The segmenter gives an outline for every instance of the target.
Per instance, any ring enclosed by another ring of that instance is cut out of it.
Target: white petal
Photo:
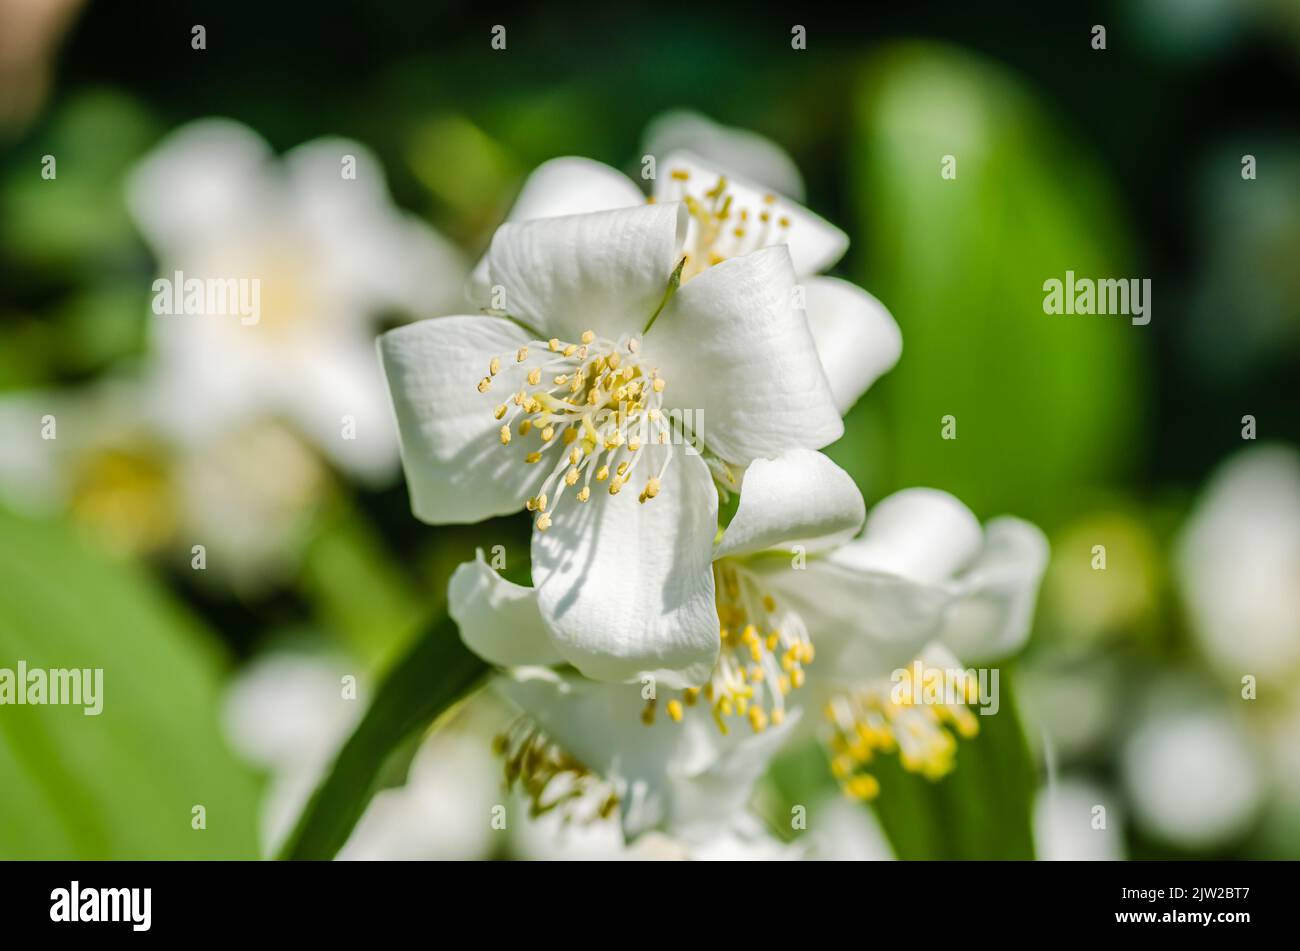
[[[927,488],[913,488],[900,491],[879,502],[869,513],[863,535],[830,555],[837,563],[860,570],[891,574],[922,583],[942,583],[950,580],[971,562],[980,551],[983,540],[978,520],[959,500],[945,492]]]
[[[380,366],[374,358],[370,340],[361,332],[324,340],[303,339],[299,350],[285,354],[280,373],[271,376],[277,389],[277,403],[326,456],[351,475],[372,484],[386,483],[395,475],[398,461],[398,438]]]
[[[501,425],[492,411],[519,387],[522,377],[515,369],[514,352],[528,339],[526,333],[506,319],[482,316],[452,316],[422,321],[392,330],[379,338],[378,346],[396,414],[403,462],[415,516],[432,524],[473,522],[519,510],[541,477],[536,467],[525,465],[522,439],[502,446],[498,434]],[[494,357],[501,357],[502,370],[489,393],[479,393],[476,387]]]
[[[313,242],[319,269],[338,293],[346,294],[358,316],[373,317],[376,310],[390,308],[424,318],[463,308],[463,282],[468,265],[454,246],[413,215],[406,214],[392,203],[380,160],[360,143],[340,138],[322,138],[295,148],[283,156],[297,222]],[[343,178],[344,158],[352,159],[355,177]]]
[[[618,793],[625,834],[632,837],[654,828],[685,834],[728,825],[752,795],[753,785],[796,724],[797,715],[758,734],[738,730],[723,737],[705,709],[689,707],[682,723],[676,723],[662,713],[648,726],[640,719],[646,704],[640,684],[601,684],[536,668],[514,672],[513,678],[498,678],[497,688],[533,718],[559,746],[612,785]]]
[[[680,287],[648,333],[645,342],[647,360],[661,365],[665,380],[664,405],[703,418],[694,429],[710,450],[730,462],[745,465],[755,458],[772,458],[791,448],[820,449],[844,433],[803,312],[793,306],[794,277],[787,251],[778,246],[720,263]]]
[[[987,523],[983,548],[972,565],[956,580],[957,599],[950,609],[940,635],[942,640],[966,664],[999,658],[1016,651],[1029,636],[1039,586],[1048,561],[1049,547],[1046,537],[1036,526],[1017,518],[1001,517]]]
[[[450,616],[458,623],[461,638],[470,649],[489,662],[502,666],[552,665],[563,661],[551,643],[545,624],[538,610],[536,590],[505,580],[485,562],[481,549],[475,561],[462,563],[452,575],[448,591]]]
[[[678,451],[667,468],[658,497],[641,504],[637,498],[643,479],[656,470],[659,447],[647,447],[634,479],[618,496],[609,496],[604,483],[592,483],[592,499],[585,504],[568,497],[556,511],[551,529],[533,534],[532,571],[541,610],[562,655],[589,678],[621,682],[648,672],[668,687],[697,686],[707,678],[721,647],[711,565],[718,499],[707,467],[700,458]]]
[[[689,152],[721,168],[730,169],[736,173],[799,201],[803,201],[804,183],[795,163],[782,148],[762,135],[748,130],[720,125],[699,113],[688,110],[672,110],[658,116],[648,124],[643,137],[643,153],[663,158],[679,151]]]
[[[249,221],[259,221],[273,209],[276,184],[271,164],[272,154],[266,142],[244,125],[223,119],[208,119],[189,124],[168,135],[132,172],[127,183],[127,204],[142,231],[161,258],[185,257],[230,235],[249,229]]]
[[[740,221],[742,212],[747,213],[747,241],[758,247],[779,243],[788,245],[796,273],[801,277],[819,273],[832,266],[842,257],[849,244],[847,234],[795,202],[777,196],[768,189],[733,174],[725,167],[716,167],[687,152],[676,152],[658,164],[654,193],[657,201],[681,201],[687,194],[701,201],[705,200],[705,193],[716,186],[721,177],[727,180],[727,191],[732,197],[729,221]],[[766,240],[763,235],[760,216],[765,213],[770,217]],[[781,218],[789,219],[788,228],[780,228],[778,224]],[[674,177],[673,172],[687,175],[686,181]],[[689,248],[693,237],[693,232],[686,240]]]
[[[587,158],[569,156],[552,159],[539,165],[528,177],[505,220],[515,222],[625,208],[644,204],[645,196],[629,178],[610,166]],[[488,259],[485,254],[474,270],[471,294],[478,303],[486,304],[490,295]]]
[[[716,550],[716,557],[754,552],[777,546],[789,548],[798,545],[811,552],[851,538],[861,527],[865,516],[865,507],[860,493],[852,479],[845,471],[821,453],[804,449],[794,449],[773,460],[756,459],[745,472],[741,488],[739,506]]]
[[[804,280],[807,319],[838,410],[843,415],[875,381],[897,363],[902,350],[902,336],[892,316],[876,298],[855,285],[837,278],[815,277]]]
[[[817,654],[810,673],[819,683],[846,685],[885,675],[914,659],[937,634],[952,596],[945,589],[885,573],[859,571],[823,558],[808,558],[804,569],[792,569],[791,556],[773,553],[750,558],[745,568],[757,575],[780,607],[794,610],[809,629]]]
[[[504,289],[504,311],[537,329],[541,334],[575,342],[586,329],[613,340],[626,333],[640,333],[660,306],[680,258],[687,217],[684,207],[670,203],[506,224],[496,231],[488,257],[491,284]]]

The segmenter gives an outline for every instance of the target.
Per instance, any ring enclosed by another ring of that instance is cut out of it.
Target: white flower
[[[1113,795],[1091,782],[1080,779],[1065,779],[1050,784],[1039,791],[1035,800],[1033,820],[1034,837],[1038,859],[1050,861],[1108,861],[1124,859],[1123,820]]]
[[[714,664],[718,645],[710,563],[719,501],[714,476],[727,484],[737,466],[796,447],[818,448],[838,438],[843,429],[803,315],[795,306],[793,268],[785,247],[764,248],[710,268],[671,293],[671,280],[681,261],[688,216],[681,204],[651,204],[628,209],[504,224],[487,257],[492,283],[504,289],[509,318],[483,315],[439,318],[389,332],[379,341],[396,408],[413,511],[426,522],[470,522],[526,508],[536,513],[531,566],[541,609],[561,657],[595,680],[625,680],[647,671],[669,685],[699,684]],[[673,420],[681,410],[692,445],[675,445]]]
[[[1162,840],[1193,849],[1211,848],[1231,841],[1247,832],[1265,794],[1259,763],[1250,737],[1239,722],[1212,704],[1172,699],[1163,689],[1128,737],[1121,754],[1121,776],[1136,822]]]
[[[204,545],[206,570],[198,577],[254,592],[280,580],[295,567],[297,555],[308,538],[311,516],[328,486],[327,474],[318,456],[291,431],[270,418],[241,421],[240,427],[214,434],[210,441],[179,441],[157,423],[159,394],[142,381],[124,377],[108,377],[76,390],[19,392],[0,401],[0,440],[10,449],[0,461],[0,498],[26,512],[72,517],[113,550],[150,555],[169,554],[188,565],[195,542]],[[41,439],[42,419],[52,416],[58,438]]]
[[[1263,682],[1290,683],[1300,665],[1300,455],[1294,448],[1280,445],[1247,449],[1223,464],[1210,481],[1177,543],[1176,565],[1193,632],[1210,661],[1233,683],[1248,674]]]
[[[949,648],[969,658],[999,657],[1016,649],[1028,634],[1036,591],[1048,557],[1046,541],[1036,528],[1015,518],[996,519],[983,531],[972,514],[946,493],[916,488],[889,497],[874,509],[861,537],[847,542],[864,520],[861,498],[848,475],[819,453],[798,449],[773,460],[756,460],[745,474],[738,510],[716,548],[713,569],[722,649],[702,689],[656,684],[653,699],[642,696],[642,684],[605,685],[547,671],[502,681],[501,689],[524,710],[572,771],[592,774],[612,783],[615,795],[602,805],[621,808],[630,836],[647,828],[709,826],[718,815],[699,811],[698,776],[725,770],[710,799],[728,806],[742,800],[801,714],[798,698],[812,664],[835,732],[835,771],[847,792],[866,799],[875,793],[874,779],[860,769],[889,740],[910,768],[935,776],[950,768],[953,742],[944,724],[972,730],[974,718],[962,707],[891,709],[889,673],[924,654],[930,667],[954,668]],[[458,567],[449,589],[451,611],[468,646],[490,661],[508,667],[562,663],[538,606],[538,592],[500,578],[482,559]]]
[[[249,418],[281,414],[338,464],[364,478],[384,478],[396,463],[396,438],[371,343],[376,318],[392,313],[427,317],[448,300],[465,272],[456,251],[428,227],[391,205],[377,159],[356,142],[326,138],[298,147],[278,161],[262,138],[235,122],[213,119],[193,123],[173,133],[134,170],[128,185],[128,206],[158,258],[162,280],[245,281],[250,299],[257,280],[257,312],[237,313],[228,303],[223,314],[151,316],[152,372],[164,397],[164,420],[175,436],[200,442]]]

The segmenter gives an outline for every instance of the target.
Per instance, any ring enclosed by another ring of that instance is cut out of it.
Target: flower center
[[[736,717],[746,719],[754,732],[762,732],[769,724],[780,725],[786,716],[786,697],[805,683],[804,665],[813,662],[814,650],[803,621],[795,611],[781,608],[772,596],[762,591],[754,577],[727,558],[714,564],[716,599],[720,622],[721,650],[709,681],[701,689],[688,689],[666,702],[667,713],[676,723],[683,720],[686,706],[695,706],[703,694],[718,728],[724,735],[730,733],[730,721]],[[647,724],[653,723],[657,701],[649,701],[642,717]]]
[[[541,444],[523,458],[526,464],[549,463],[550,470],[537,494],[527,501],[527,510],[537,513],[535,525],[541,532],[550,527],[554,510],[567,490],[572,489],[579,503],[589,500],[594,482],[614,496],[652,462],[643,463],[646,445],[661,445],[667,449],[657,469],[649,474],[637,498],[643,503],[657,496],[672,454],[669,423],[662,410],[665,381],[658,371],[639,362],[640,336],[626,336],[617,342],[599,338],[588,329],[577,344],[554,339],[525,344],[509,359],[514,363],[511,377],[521,383],[493,413],[502,423],[498,434],[503,445],[535,435]],[[488,393],[504,374],[502,358],[493,358],[477,390]]]
[[[503,758],[505,782],[508,790],[517,784],[530,803],[533,818],[559,808],[566,821],[584,824],[611,817],[620,802],[617,794],[610,785],[555,743],[528,716],[521,716],[493,741],[494,752]]]
[[[679,185],[677,200],[684,202],[696,227],[686,252],[686,260],[681,279],[685,281],[717,263],[786,240],[791,223],[790,218],[777,209],[777,195],[765,193],[754,208],[743,206],[743,199],[738,192],[732,190],[725,176],[720,176],[712,187],[700,194],[693,193],[690,170],[677,168],[670,171],[671,180]]]
[[[823,711],[833,728],[830,739],[831,771],[849,797],[867,801],[879,794],[879,781],[865,769],[878,753],[889,755],[897,751],[903,768],[935,781],[954,769],[957,744],[955,735],[968,739],[978,734],[978,721],[965,704],[978,703],[978,681],[960,668],[933,665],[922,657],[893,679],[881,680],[834,697]]]

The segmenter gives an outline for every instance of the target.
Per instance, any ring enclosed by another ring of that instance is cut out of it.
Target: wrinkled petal
[[[730,462],[744,465],[757,458],[772,458],[791,448],[819,449],[842,436],[844,426],[835,406],[805,318],[794,304],[794,274],[787,250],[777,246],[717,264],[680,287],[646,335],[647,358],[663,367],[665,406],[704,416],[695,429],[710,450]]]
[[[699,686],[709,674],[718,654],[720,642],[711,563],[717,513],[717,496],[707,467],[700,458],[679,451],[667,468],[658,496],[642,504],[637,497],[640,480],[658,468],[659,447],[648,447],[632,482],[617,496],[608,495],[604,483],[592,483],[593,498],[585,504],[567,498],[556,510],[551,528],[533,533],[532,571],[541,610],[561,654],[584,674],[596,680],[623,681],[648,673],[668,687]]]
[[[607,165],[584,157],[569,156],[552,159],[541,164],[529,175],[505,220],[516,222],[626,208],[644,204],[645,196],[626,175]],[[486,304],[490,295],[488,258],[486,254],[475,267],[471,287],[471,297],[479,303]]]
[[[1009,654],[1021,647],[1029,635],[1039,586],[1048,561],[1049,547],[1046,537],[1036,526],[1014,517],[1001,517],[987,523],[983,549],[972,564],[956,581],[957,599],[950,609],[940,634],[940,639],[966,663],[995,659]]]
[[[503,578],[487,564],[480,549],[475,561],[463,563],[454,572],[449,585],[449,613],[458,626],[462,640],[474,652],[489,662],[502,666],[542,666],[560,663],[562,658],[551,643],[548,631],[538,609],[536,590],[516,584]]]
[[[502,318],[482,316],[452,316],[421,321],[392,330],[379,337],[378,347],[396,414],[402,459],[415,516],[432,524],[474,522],[520,510],[540,476],[536,467],[525,465],[522,439],[501,446],[498,432],[502,424],[494,418],[494,408],[520,387],[522,373],[514,368],[513,352],[529,338],[518,326]],[[480,393],[476,387],[494,357],[501,357],[502,370],[489,393]]]
[[[688,195],[698,201],[708,202],[706,194],[725,178],[727,194],[732,197],[727,223],[744,222],[745,237],[734,242],[725,230],[721,236],[728,242],[715,248],[728,256],[775,244],[784,244],[789,248],[795,271],[801,277],[819,273],[835,264],[843,255],[849,244],[846,233],[797,203],[776,195],[768,189],[733,174],[725,167],[715,167],[688,152],[676,152],[658,164],[654,193],[657,201],[681,201]],[[692,230],[686,240],[687,249],[693,248],[698,222],[692,221]],[[788,224],[782,228],[780,222],[784,219]]]
[[[687,216],[683,206],[669,203],[505,224],[496,233],[488,255],[491,284],[504,292],[503,310],[546,335],[575,342],[588,328],[609,339],[642,332],[662,302],[680,257]]]
[[[885,307],[874,297],[855,285],[837,278],[815,277],[804,280],[807,319],[838,410],[843,415],[875,381],[897,363],[902,350],[902,336],[896,323]]]
[[[630,838],[655,828],[688,833],[729,823],[752,795],[753,785],[796,723],[797,716],[757,734],[739,731],[723,736],[704,709],[692,709],[680,724],[661,714],[648,725],[641,718],[646,704],[640,684],[601,684],[536,668],[514,672],[512,678],[499,678],[495,686],[539,724],[553,741],[617,790],[625,834]]]
[[[850,538],[861,528],[865,515],[865,506],[857,486],[845,471],[820,452],[796,448],[773,460],[757,459],[746,470],[741,487],[739,506],[716,550],[716,557],[733,556],[778,546],[786,548],[800,546],[806,551],[816,551]]]
[[[948,581],[975,558],[983,543],[979,521],[961,502],[946,492],[927,488],[909,488],[896,493],[879,502],[868,515],[863,535],[834,552],[830,558],[839,564],[861,570],[895,575],[921,583],[940,583]]]
[[[801,203],[804,195],[804,181],[793,159],[778,145],[760,134],[748,130],[721,125],[697,112],[679,109],[663,113],[648,124],[643,136],[643,152],[662,159],[678,151],[691,153],[720,168],[728,169]]]

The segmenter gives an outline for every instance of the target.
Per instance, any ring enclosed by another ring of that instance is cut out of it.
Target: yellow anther
[[[872,776],[868,774],[857,774],[844,783],[844,790],[853,798],[863,801],[873,800],[879,793],[879,782]]]
[[[529,373],[527,377],[528,384],[534,386],[539,384],[541,376],[541,372],[540,368],[534,368]]]
[[[500,361],[498,357],[493,357],[490,362],[489,369],[489,374],[494,376],[500,371]]]
[[[699,688],[688,688],[683,691],[683,699],[688,706],[693,706],[697,701],[700,692]]]
[[[768,719],[766,714],[761,707],[756,705],[749,707],[748,716],[752,728],[755,733],[761,732],[768,726]]]
[[[776,196],[772,193],[768,193],[763,196],[764,203],[769,205],[774,204],[776,200]]]
[[[527,419],[521,421],[518,428],[519,435],[522,437],[527,435],[532,430],[533,424],[531,420]]]
[[[776,611],[776,603],[774,598],[769,594],[765,594],[762,599],[762,603],[765,610],[770,613]]]
[[[791,223],[790,220],[787,216],[783,216],[778,219],[778,225],[783,228],[789,228]]]
[[[586,330],[581,334],[580,338],[581,344],[591,344],[595,339],[595,333],[591,330]]]
[[[665,387],[665,380],[661,378],[655,378],[652,385],[655,393],[662,393]]]
[[[581,460],[583,456],[583,451],[581,446],[573,446],[570,452],[569,457],[570,464],[576,466]],[[570,430],[566,432],[566,441],[569,432],[573,432]]]
[[[500,404],[494,411],[494,418],[498,420],[502,419],[507,411],[507,404]]]
[[[544,493],[539,495],[535,499],[536,509],[541,512],[545,512],[548,502],[547,496]]]
[[[572,357],[576,352],[578,348],[576,345],[570,344],[564,347],[563,354],[566,357]]]
[[[477,388],[480,393],[485,393],[490,389],[492,381],[490,377],[484,377],[477,383]]]
[[[516,356],[517,362],[521,363],[527,360],[529,353],[529,349],[526,345],[518,349]]]
[[[616,476],[610,483],[608,491],[610,495],[617,495],[621,489],[623,484],[620,478]]]
[[[596,481],[601,482],[608,478],[609,474],[609,469],[608,465],[602,465],[597,471],[595,477]]]
[[[576,497],[579,502],[586,502],[590,496],[590,487],[584,486],[578,493]]]
[[[549,339],[548,346],[551,352],[556,352],[560,351],[561,343],[558,338],[554,338]]]
[[[771,717],[771,721],[774,726],[779,726],[784,722],[785,712],[782,707],[777,707],[772,710]]]
[[[673,169],[670,173],[671,178],[678,181],[685,181],[689,180],[689,171],[684,169]]]
[[[637,452],[641,447],[641,442],[634,437],[628,440],[628,448],[630,452]]]
[[[644,499],[653,499],[660,493],[660,480],[656,477],[651,477],[647,482],[643,492]]]
[[[681,701],[676,699],[672,699],[666,705],[667,711],[670,717],[676,722],[681,722],[683,718],[684,713]]]
[[[534,464],[540,461],[542,453],[534,451],[529,453],[525,458],[525,462],[528,464]]]
[[[570,468],[566,473],[564,479],[566,484],[570,486],[575,485],[579,477],[579,470],[576,468]]]
[[[535,523],[538,531],[545,532],[552,524],[552,520],[549,514],[543,513],[538,518]]]
[[[499,436],[501,444],[506,445],[510,443],[511,439],[511,433],[508,425],[503,425],[499,431]]]
[[[607,364],[611,370],[616,370],[620,367],[621,359],[620,354],[616,351],[608,355]]]
[[[559,374],[553,378],[553,384],[556,386],[563,386],[567,384],[569,379],[567,375],[563,374]]]
[[[649,700],[642,712],[641,717],[642,722],[648,726],[653,724],[655,717],[655,710],[656,700]]]
[[[544,442],[549,442],[555,437],[555,430],[553,425],[547,425],[541,432],[541,437]]]

